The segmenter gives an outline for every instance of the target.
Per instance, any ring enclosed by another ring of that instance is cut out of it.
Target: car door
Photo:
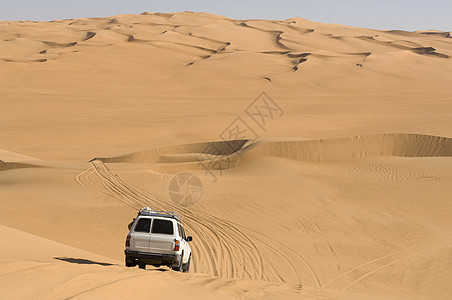
[[[171,219],[159,218],[154,218],[152,225],[151,233],[151,237],[149,245],[149,252],[154,253],[168,254],[172,254],[174,250],[175,240],[175,234],[176,232],[174,226],[175,222]]]
[[[181,243],[181,249],[185,250],[184,251],[183,263],[186,263],[189,257],[191,252],[190,247],[187,241],[186,240],[186,236],[184,228],[181,224],[178,224],[178,228],[180,237],[182,238]]]
[[[131,234],[130,245],[130,250],[134,251],[145,252],[149,252],[150,235],[150,231],[152,220],[152,218],[140,217],[135,224],[135,225]]]

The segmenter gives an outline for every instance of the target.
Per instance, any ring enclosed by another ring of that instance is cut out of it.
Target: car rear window
[[[152,227],[152,233],[161,234],[166,234],[173,235],[174,231],[173,230],[173,222],[168,220],[154,219]]]
[[[137,223],[134,230],[136,232],[145,232],[149,233],[150,229],[151,219],[147,218],[140,218]]]

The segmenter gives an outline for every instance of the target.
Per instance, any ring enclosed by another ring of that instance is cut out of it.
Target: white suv
[[[125,263],[127,267],[133,267],[137,265],[144,270],[147,264],[157,266],[166,265],[177,271],[188,272],[189,270],[191,258],[191,248],[188,242],[192,241],[192,236],[186,236],[178,215],[173,212],[154,211],[147,207],[139,211],[137,218],[129,225],[130,232],[127,236],[125,254]]]

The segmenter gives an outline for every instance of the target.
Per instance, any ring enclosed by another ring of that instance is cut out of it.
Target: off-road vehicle
[[[191,255],[191,248],[188,242],[192,241],[192,236],[186,236],[183,225],[181,224],[179,216],[173,212],[159,211],[153,211],[148,207],[140,209],[137,217],[129,226],[130,231],[126,239],[125,248],[125,266],[130,267],[139,266],[139,268],[145,269],[147,265],[152,265],[158,267],[162,265],[166,265],[177,271],[188,272],[190,267]]]

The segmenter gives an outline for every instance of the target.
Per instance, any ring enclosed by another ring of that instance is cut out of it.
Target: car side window
[[[179,231],[180,235],[182,238],[183,239],[185,240],[186,238],[184,229],[182,225],[180,224],[178,224]]]
[[[136,232],[144,232],[149,233],[150,231],[151,219],[147,218],[140,218],[137,223],[134,230]]]
[[[152,227],[152,233],[161,234],[167,234],[172,235],[174,234],[173,223],[173,222],[168,220],[154,219]]]

